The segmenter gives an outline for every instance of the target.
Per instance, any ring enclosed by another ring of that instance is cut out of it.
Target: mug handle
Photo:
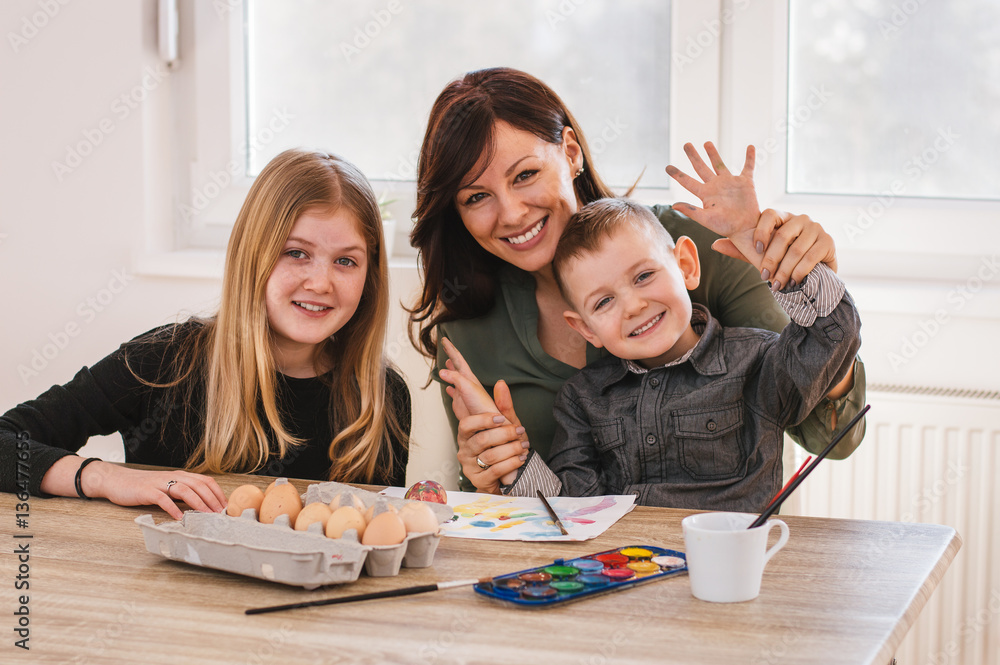
[[[777,543],[765,552],[764,565],[765,567],[769,561],[787,542],[789,538],[789,529],[786,523],[779,519],[774,519],[767,522],[767,533],[769,534],[772,527],[776,525],[780,527],[781,534]]]

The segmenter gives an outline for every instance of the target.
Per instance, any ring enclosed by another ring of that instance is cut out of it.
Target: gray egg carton
[[[348,583],[357,579],[362,569],[370,576],[395,576],[402,567],[421,568],[431,566],[441,532],[410,533],[401,544],[388,546],[367,546],[359,543],[356,531],[348,529],[340,539],[326,538],[319,523],[314,523],[305,531],[294,531],[287,515],[280,515],[273,524],[258,523],[255,509],[246,509],[238,519],[222,513],[185,512],[181,521],[154,523],[151,515],[142,515],[135,520],[142,530],[148,552],[174,560],[310,589],[325,585]],[[400,508],[410,501],[386,497],[338,483],[330,482],[310,485],[303,499],[303,506],[318,501],[328,503],[337,494],[348,493],[358,497],[368,507],[376,503],[375,515],[383,511],[378,506],[384,502]],[[452,518],[452,510],[448,506],[426,502],[441,522]]]

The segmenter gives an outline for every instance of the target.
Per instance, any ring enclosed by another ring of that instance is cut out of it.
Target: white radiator
[[[798,489],[799,499],[784,512],[813,516],[946,524],[958,530],[964,545],[895,655],[899,665],[1000,665],[1000,487],[1000,393],[870,385],[867,398],[872,407],[867,416],[867,433],[861,446],[848,460],[822,463]],[[796,457],[799,464],[807,454],[799,448]]]

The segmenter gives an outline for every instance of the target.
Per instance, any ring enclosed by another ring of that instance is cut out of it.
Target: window
[[[995,150],[1000,144],[1000,5],[990,0],[976,0],[960,3],[930,2],[874,2],[823,0],[789,5],[789,163],[787,184],[788,192],[874,195],[887,191],[906,196],[982,199],[1000,199]]]
[[[574,0],[518,0],[502,3],[478,3],[450,0],[415,5],[394,0],[316,3],[270,0],[181,2],[181,67],[174,77],[178,82],[178,123],[175,248],[221,248],[254,175],[277,153],[291,146],[333,150],[360,166],[397,220],[408,220],[415,206],[415,174],[419,149],[431,104],[446,83],[466,71],[500,64],[522,69],[540,77],[562,96],[582,127],[604,179],[624,190],[643,173],[641,194],[654,201],[668,201],[669,180],[663,169],[671,142],[671,2],[644,0],[622,5]],[[413,254],[405,239],[410,226],[399,223],[394,255]]]
[[[927,259],[935,259],[934,280],[964,279],[970,259],[1000,250],[998,167],[988,147],[998,144],[998,10],[982,0],[978,11],[950,3],[880,0],[824,0],[814,3],[756,3],[745,0],[614,3],[576,0],[471,3],[448,0],[411,5],[393,0],[329,3],[222,0],[207,3],[181,0],[181,68],[171,78],[176,90],[175,224],[153,234],[165,249],[222,248],[253,175],[271,156],[291,145],[336,150],[363,168],[397,220],[408,220],[413,210],[416,159],[430,104],[447,81],[470,69],[505,63],[535,73],[562,94],[588,136],[602,174],[617,187],[627,186],[646,168],[636,198],[649,203],[692,199],[679,188],[668,189],[665,164],[687,165],[681,145],[714,140],[731,166],[740,164],[746,144],[758,146],[757,186],[762,203],[813,216],[835,237],[845,274],[885,278],[928,279]],[[941,220],[961,221],[961,231],[948,236],[949,257],[941,261]],[[918,177],[906,178],[929,144],[937,162]],[[409,224],[398,222],[394,256],[413,256],[406,239]]]
[[[582,126],[604,178],[613,185],[630,186],[645,165],[659,164],[668,145],[670,42],[670,4],[661,0],[646,0],[612,5],[592,2],[510,0],[500,3],[470,3],[465,0],[445,0],[418,4],[380,0],[304,4],[272,0],[253,0],[248,6],[247,36],[249,133],[253,136],[266,130],[280,108],[291,118],[279,137],[251,156],[250,173],[256,173],[277,153],[290,146],[318,146],[338,152],[358,165],[372,180],[405,181],[415,178],[416,160],[431,105],[446,83],[465,72],[500,65],[522,69],[540,78],[559,92]],[[661,166],[644,177],[646,187],[668,187],[668,179]]]

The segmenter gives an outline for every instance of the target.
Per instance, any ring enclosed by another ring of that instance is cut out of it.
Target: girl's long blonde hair
[[[283,424],[276,397],[278,376],[265,304],[265,287],[295,221],[306,211],[332,212],[345,207],[356,218],[367,248],[367,275],[357,311],[341,329],[324,343],[316,362],[333,365],[330,408],[335,437],[329,446],[330,478],[343,482],[372,482],[380,463],[391,470],[396,463],[389,437],[406,442],[406,436],[393,408],[386,403],[386,363],[382,355],[388,315],[388,272],[379,207],[368,181],[354,165],[334,155],[290,149],[276,156],[256,178],[236,220],[228,246],[221,301],[217,315],[192,337],[186,351],[178,355],[187,359],[173,384],[177,385],[194,372],[202,375],[205,392],[205,430],[186,467],[194,472],[242,472],[261,469],[271,458],[270,433],[280,459],[301,442],[295,439]]]

